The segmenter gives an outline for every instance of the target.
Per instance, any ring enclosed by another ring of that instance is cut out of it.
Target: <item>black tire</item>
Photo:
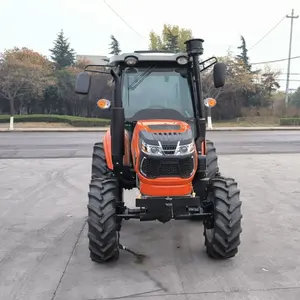
[[[116,215],[116,209],[118,188],[118,180],[113,178],[102,179],[96,178],[91,180],[90,188],[88,210],[88,232],[90,257],[94,262],[103,263],[110,261],[119,259],[118,225]]]
[[[206,155],[207,177],[212,179],[213,178],[217,175],[219,174],[218,159],[215,146],[214,145],[212,141],[208,140],[207,139],[206,143],[207,152]],[[189,219],[192,221],[202,221],[202,219],[201,217],[193,216]],[[195,183],[194,189],[197,195],[199,194],[197,187],[197,183]]]
[[[92,170],[91,174],[92,178],[104,178],[111,177],[113,176],[113,172],[108,168],[105,155],[103,143],[99,142],[94,144],[92,162]]]
[[[103,142],[99,142],[94,144],[92,162],[91,178],[93,179],[98,178],[102,179],[111,178],[115,178],[114,174],[112,170],[108,168],[104,149]],[[118,198],[121,203],[123,200],[123,190],[121,187],[119,190],[119,196]]]
[[[206,143],[207,152],[206,157],[207,173],[207,177],[211,178],[211,179],[215,177],[218,173],[219,175],[218,159],[216,149],[213,142],[209,140],[207,140]]]
[[[211,199],[213,204],[213,217],[210,224],[205,221],[204,224],[204,231],[206,251],[209,256],[216,259],[225,259],[233,257],[238,253],[238,247],[240,244],[240,235],[242,231],[241,222],[242,217],[241,208],[242,203],[240,200],[240,190],[239,190],[236,182],[230,178],[217,177],[211,180],[211,190],[209,194],[209,199]]]

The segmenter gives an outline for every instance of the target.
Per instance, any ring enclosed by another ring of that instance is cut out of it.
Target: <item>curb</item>
[[[63,133],[70,132],[105,132],[109,129],[104,127],[96,128],[92,128],[94,127],[90,128],[17,128],[12,131],[8,129],[2,128],[0,128],[0,133],[5,132],[9,133],[18,132],[65,132]],[[298,127],[223,127],[211,129],[207,129],[208,132],[213,131],[211,132],[220,131],[300,131],[300,126]]]

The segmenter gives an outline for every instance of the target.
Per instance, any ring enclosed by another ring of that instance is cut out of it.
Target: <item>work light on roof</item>
[[[177,63],[181,65],[183,65],[187,64],[189,60],[188,57],[184,56],[181,56],[177,58]]]
[[[128,66],[132,66],[136,64],[137,62],[137,58],[133,56],[129,56],[125,58],[125,62]]]

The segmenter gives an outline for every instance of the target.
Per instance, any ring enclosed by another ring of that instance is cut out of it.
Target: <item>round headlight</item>
[[[157,147],[151,147],[150,149],[151,153],[156,154],[159,152],[159,148]]]
[[[128,56],[130,57],[126,57],[125,62],[127,65],[132,66],[136,64],[137,62],[137,58],[133,56]]]
[[[185,153],[187,153],[188,149],[188,147],[186,146],[181,146],[180,151],[180,152],[184,154]]]
[[[189,60],[188,61],[188,57],[182,56],[181,56],[177,58],[177,63],[181,65],[183,65],[187,64]]]

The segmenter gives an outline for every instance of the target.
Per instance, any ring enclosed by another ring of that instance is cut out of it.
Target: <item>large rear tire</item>
[[[208,200],[212,200],[213,208],[213,212],[212,219],[204,221],[204,231],[206,251],[209,256],[216,259],[225,259],[233,257],[238,253],[238,247],[240,244],[240,235],[242,231],[241,222],[242,217],[241,208],[242,203],[240,200],[240,192],[234,179],[220,177],[216,177],[212,180]]]
[[[88,232],[90,257],[94,262],[103,263],[110,261],[119,259],[119,253],[118,230],[119,225],[117,221],[117,197],[119,188],[117,179],[113,178],[99,179],[101,178],[95,178],[91,180],[90,187],[88,209]]]

